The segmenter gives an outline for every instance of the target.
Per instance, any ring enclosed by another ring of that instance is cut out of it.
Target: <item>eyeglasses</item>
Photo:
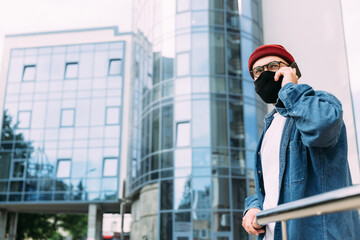
[[[250,73],[254,76],[252,77],[258,78],[264,71],[264,67],[265,67],[269,70],[267,71],[276,72],[278,69],[279,71],[280,65],[281,63],[287,65],[285,66],[289,66],[287,64],[281,61],[273,61],[265,65],[256,67],[251,70]]]

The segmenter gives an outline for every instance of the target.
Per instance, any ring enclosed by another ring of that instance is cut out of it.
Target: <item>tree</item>
[[[68,231],[71,235],[73,240],[81,240],[87,233],[87,226],[88,216],[86,215],[74,215],[63,214],[59,215],[59,217],[60,222],[61,221],[60,225],[63,229]]]

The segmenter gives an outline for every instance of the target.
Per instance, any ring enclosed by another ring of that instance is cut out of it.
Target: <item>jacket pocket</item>
[[[291,141],[289,145],[288,159],[287,163],[289,168],[288,179],[291,184],[299,183],[300,182],[304,181],[306,177],[307,161],[307,152],[306,148],[302,142],[300,141]]]

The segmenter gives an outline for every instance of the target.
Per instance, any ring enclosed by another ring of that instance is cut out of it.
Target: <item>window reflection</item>
[[[66,178],[70,177],[71,163],[71,159],[59,159],[58,162],[57,166],[57,170],[56,177],[59,178]]]
[[[211,238],[211,212],[209,211],[194,211],[192,212],[193,226],[193,235],[194,239],[210,240]]]
[[[195,75],[208,75],[209,73],[209,34],[207,33],[196,33],[192,34],[192,74]],[[220,65],[220,59],[218,59]]]
[[[18,114],[17,127],[21,129],[26,129],[30,127],[30,126],[32,111],[19,111]]]
[[[33,81],[35,80],[36,66],[37,65],[28,65],[24,66],[23,70],[23,74],[22,79],[24,81]]]
[[[176,134],[176,146],[178,147],[189,146],[190,144],[190,123],[188,122],[180,122],[182,123],[177,123]]]
[[[177,55],[177,76],[184,76],[189,74],[190,68],[190,57],[189,53],[182,53]]]
[[[75,109],[62,109],[61,112],[61,127],[70,127],[74,126],[75,114]]]
[[[179,213],[175,213],[175,232],[190,232],[192,228],[191,227],[191,216],[190,212],[177,212]]]
[[[107,107],[106,110],[106,124],[109,125],[119,124],[120,120],[120,107]]]
[[[237,76],[241,76],[241,64],[240,45],[240,35],[229,35],[227,36],[228,56],[228,60],[227,58],[228,64],[228,72],[230,75]]]
[[[232,181],[232,197],[233,209],[244,209],[245,200],[246,194],[246,180],[242,179],[237,179],[233,178]]]
[[[227,146],[228,142],[227,141],[227,119],[226,102],[224,101],[211,100],[211,120],[212,138],[211,142],[212,146]]]
[[[227,178],[212,177],[213,186],[212,207],[215,209],[229,209],[230,207],[230,198],[229,179]]]
[[[214,212],[213,217],[214,232],[230,232],[231,230],[231,217],[230,212]]]
[[[192,208],[197,210],[200,209],[210,209],[211,207],[211,199],[210,195],[211,191],[211,179],[209,178],[193,178],[192,183],[192,189],[193,187],[192,195],[193,203]]]
[[[117,158],[105,158],[104,160],[103,175],[104,177],[108,177],[117,176],[117,172],[118,170],[117,166],[118,160]]]
[[[78,70],[79,66],[78,62],[72,62],[70,63],[66,63],[65,70],[65,79],[73,79],[78,77]]]
[[[174,189],[174,208],[175,210],[184,209],[189,209],[191,205],[191,183],[190,178],[178,178],[174,180],[174,186],[176,186]]]
[[[224,34],[222,33],[210,33],[209,39],[210,43],[210,66],[211,74],[225,74],[225,47]]]
[[[245,136],[244,130],[243,113],[243,109],[242,102],[238,100],[234,100],[229,102],[229,107],[230,134],[230,142],[232,147],[245,147],[245,142],[244,144]]]
[[[110,59],[109,62],[108,75],[110,76],[117,75],[121,75],[121,71],[122,65],[121,67],[122,60],[120,59]]]
[[[172,238],[173,228],[172,213],[161,213],[160,216],[160,240],[165,240],[174,239]]]
[[[193,146],[210,146],[210,102],[207,100],[203,101],[193,101],[192,106],[193,115],[192,120],[193,127],[192,134],[192,142]]]

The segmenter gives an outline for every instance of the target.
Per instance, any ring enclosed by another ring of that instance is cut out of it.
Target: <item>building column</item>
[[[0,239],[5,239],[6,229],[7,220],[7,216],[8,214],[6,210],[0,210]]]
[[[87,240],[102,240],[102,213],[100,210],[99,206],[96,204],[89,204],[88,217],[88,225],[87,236]]]
[[[12,212],[8,215],[10,216],[9,227],[9,238],[7,239],[12,240],[16,240],[17,229],[18,219],[18,212]]]

